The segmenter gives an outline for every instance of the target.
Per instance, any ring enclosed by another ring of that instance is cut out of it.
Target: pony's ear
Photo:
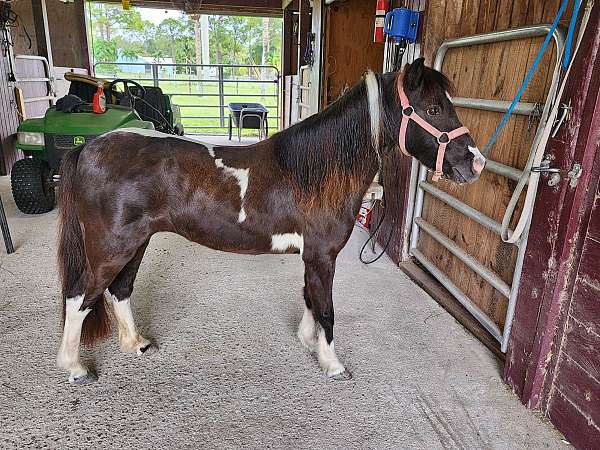
[[[411,64],[405,68],[405,85],[407,89],[412,90],[419,88],[423,81],[424,72],[425,68],[424,62],[424,58],[419,58]]]

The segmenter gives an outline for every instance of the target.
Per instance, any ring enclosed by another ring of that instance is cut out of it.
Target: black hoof
[[[140,355],[147,355],[155,353],[159,350],[157,345],[153,343],[150,343],[145,346],[140,348],[139,347],[137,354]]]
[[[99,379],[98,378],[94,373],[89,372],[85,375],[83,375],[79,377],[69,380],[72,385],[85,385],[90,384],[95,382]]]

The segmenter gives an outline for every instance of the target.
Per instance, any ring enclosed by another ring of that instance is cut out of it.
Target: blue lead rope
[[[576,0],[575,3],[574,8],[569,25],[568,33],[567,38],[563,60],[563,64],[562,65],[563,69],[567,69],[571,58],[572,43],[577,19],[582,1],[580,0]]]
[[[525,90],[534,74],[551,39],[568,4],[568,0],[563,0],[549,31],[535,59],[515,97],[503,117],[500,123],[489,140],[486,144],[482,152],[484,156],[488,156],[493,146],[496,142],[501,132],[507,123],[515,108],[519,102]],[[579,9],[576,4],[569,30],[569,35],[567,39],[567,47],[570,58],[570,43],[572,42],[571,33],[571,25],[574,32],[576,13]],[[580,4],[582,0],[575,0]],[[565,50],[565,60],[567,55]],[[564,59],[563,64],[564,67]]]

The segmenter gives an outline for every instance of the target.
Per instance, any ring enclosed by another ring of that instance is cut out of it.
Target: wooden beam
[[[282,0],[234,0],[230,1],[226,0],[131,0],[132,6],[141,7],[163,9],[169,9],[185,11],[189,14],[219,14],[234,15],[257,16],[268,16],[281,17],[283,13],[282,4]],[[103,3],[112,3],[121,4],[121,0],[103,0]]]
[[[51,68],[53,67],[53,62],[51,44],[49,32],[48,20],[45,0],[32,0],[32,7],[34,19],[35,31],[35,36],[39,55],[46,57]]]
[[[312,25],[310,11],[311,11],[310,4],[309,0],[299,0],[299,13],[298,40],[299,46],[298,57],[299,61],[298,66],[299,67],[305,64],[304,60],[304,56],[306,52],[307,40],[307,34],[311,29]]]
[[[282,76],[291,75],[292,73],[292,66],[296,66],[292,62],[292,55],[296,52],[292,52],[293,38],[293,11],[289,8],[285,8],[283,15],[283,22],[282,45],[282,53],[281,57],[282,63]]]

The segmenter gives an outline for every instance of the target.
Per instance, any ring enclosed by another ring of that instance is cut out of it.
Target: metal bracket
[[[547,184],[551,187],[557,186],[562,177],[569,178],[569,185],[573,188],[575,188],[582,173],[582,168],[580,163],[574,163],[569,171],[554,167],[550,167],[551,162],[555,159],[554,155],[546,154],[540,164],[540,166],[532,167],[530,171],[540,173],[545,177],[549,177]]]
[[[560,117],[556,119],[553,125],[553,129],[551,135],[552,138],[555,138],[558,132],[563,124],[565,120],[570,120],[570,113],[572,109],[570,98],[568,104],[561,104],[560,107],[561,110]]]
[[[574,188],[577,186],[579,178],[581,177],[583,170],[581,164],[577,163],[574,163],[571,169],[567,174],[567,178],[569,178],[569,183],[572,188]]]

